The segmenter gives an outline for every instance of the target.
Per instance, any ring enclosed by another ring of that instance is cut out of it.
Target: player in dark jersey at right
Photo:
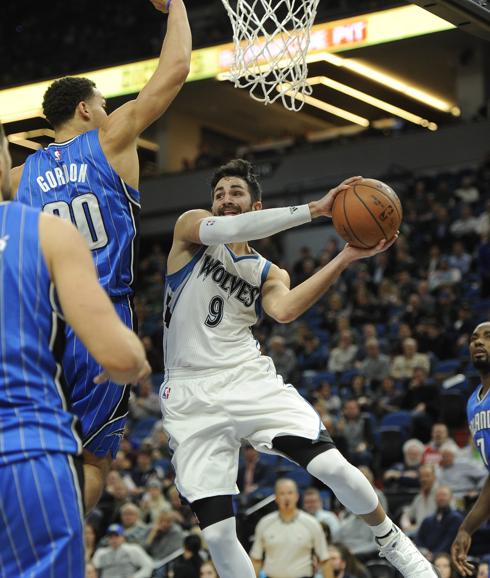
[[[467,405],[468,424],[476,447],[480,452],[484,464],[490,473],[490,322],[482,322],[475,328],[470,338],[470,348],[471,360],[475,368],[479,371],[481,381],[469,399]],[[471,544],[472,536],[483,523],[490,518],[490,475],[489,475],[474,506],[462,522],[451,549],[452,559],[459,573],[463,576],[472,576],[475,572],[475,568],[468,562],[467,557]]]
[[[117,383],[138,382],[147,378],[151,370],[145,359],[144,350],[136,335],[121,322],[107,296],[98,283],[92,259],[84,241],[73,225],[22,204],[2,201],[3,194],[9,199],[10,181],[10,157],[3,129],[0,123],[0,576],[21,578],[61,576],[84,577],[81,445],[75,416],[70,412],[67,386],[60,367],[65,320],[70,323],[106,373],[96,380],[101,381],[108,375]]]
[[[45,93],[43,104],[45,116],[55,129],[55,142],[31,155],[25,164],[12,170],[13,188],[19,201],[73,221],[89,244],[101,283],[108,293],[120,317],[128,327],[135,328],[131,307],[138,228],[139,196],[138,190],[139,170],[136,143],[140,134],[164,113],[184,83],[189,71],[191,50],[191,34],[183,0],[150,0],[157,9],[164,12],[168,9],[167,31],[156,71],[136,99],[126,103],[109,115],[105,111],[105,99],[89,79],[69,77],[54,82]],[[100,496],[111,459],[117,451],[127,415],[129,388],[123,389],[114,384],[104,384],[94,390],[92,380],[101,370],[74,334],[69,332],[63,365],[65,375],[73,390],[72,399],[73,409],[81,420],[84,449],[86,484],[85,498],[88,511],[96,504]]]

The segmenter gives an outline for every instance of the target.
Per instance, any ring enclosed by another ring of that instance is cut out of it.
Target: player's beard
[[[473,359],[473,364],[476,369],[483,375],[487,375],[490,374],[490,361],[487,355],[487,359]]]

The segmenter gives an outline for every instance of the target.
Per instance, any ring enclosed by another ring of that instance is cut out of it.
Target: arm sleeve
[[[265,238],[287,229],[307,223],[311,221],[311,213],[308,205],[269,209],[244,213],[232,216],[209,217],[202,220],[199,229],[199,237],[202,244],[210,246],[235,242],[243,242]]]

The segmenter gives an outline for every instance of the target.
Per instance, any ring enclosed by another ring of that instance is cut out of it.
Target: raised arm
[[[262,304],[265,312],[279,323],[288,323],[294,321],[320,299],[337,280],[341,273],[353,262],[359,259],[366,258],[388,249],[395,242],[396,237],[389,241],[383,240],[375,247],[371,249],[360,249],[346,244],[343,250],[326,265],[305,281],[291,290],[289,276],[286,271],[280,269],[276,266],[272,266],[267,279],[262,288]]]
[[[451,548],[452,559],[459,573],[463,576],[471,576],[474,572],[474,567],[467,561],[467,557],[471,544],[472,536],[475,532],[484,522],[490,518],[490,476],[488,476],[480,494],[473,507],[463,521],[459,529]]]
[[[144,349],[137,336],[122,323],[114,309],[107,295],[98,282],[92,258],[84,240],[72,224],[54,216],[42,214],[40,218],[39,233],[42,250],[61,305],[64,317],[98,363],[103,366],[109,377],[114,381],[121,384],[142,382],[149,374],[151,370],[146,359]]]
[[[185,81],[189,72],[192,47],[192,38],[186,11],[183,0],[150,0],[156,9],[163,12],[169,5],[167,29],[156,70],[135,100],[126,103],[109,115],[104,125],[100,130],[100,139],[104,150],[110,154],[119,152],[127,148],[143,131],[163,114],[178,93]]]
[[[313,219],[322,216],[330,216],[334,200],[338,193],[347,188],[362,177],[352,177],[344,181],[338,186],[332,189],[318,201],[313,201],[307,204],[302,205],[251,211],[231,216],[215,216],[205,210],[194,210],[184,213],[177,221],[174,233],[174,241],[193,244],[213,245],[249,241],[265,238],[280,232],[309,222]]]

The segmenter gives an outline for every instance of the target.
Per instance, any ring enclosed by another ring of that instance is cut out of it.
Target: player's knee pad
[[[199,522],[201,530],[226,519],[234,516],[232,496],[230,495],[224,495],[222,496],[215,496],[198,500],[192,502],[191,507]]]
[[[309,463],[317,456],[335,447],[331,437],[326,430],[322,430],[318,439],[314,440],[292,435],[281,436],[274,438],[272,444],[274,448],[301,466],[306,469]]]
[[[379,500],[372,486],[365,476],[355,467],[346,460],[339,451],[334,448],[319,455],[308,464],[307,471],[332,489],[341,503],[346,506],[356,515],[364,515],[373,512],[377,507]]]

